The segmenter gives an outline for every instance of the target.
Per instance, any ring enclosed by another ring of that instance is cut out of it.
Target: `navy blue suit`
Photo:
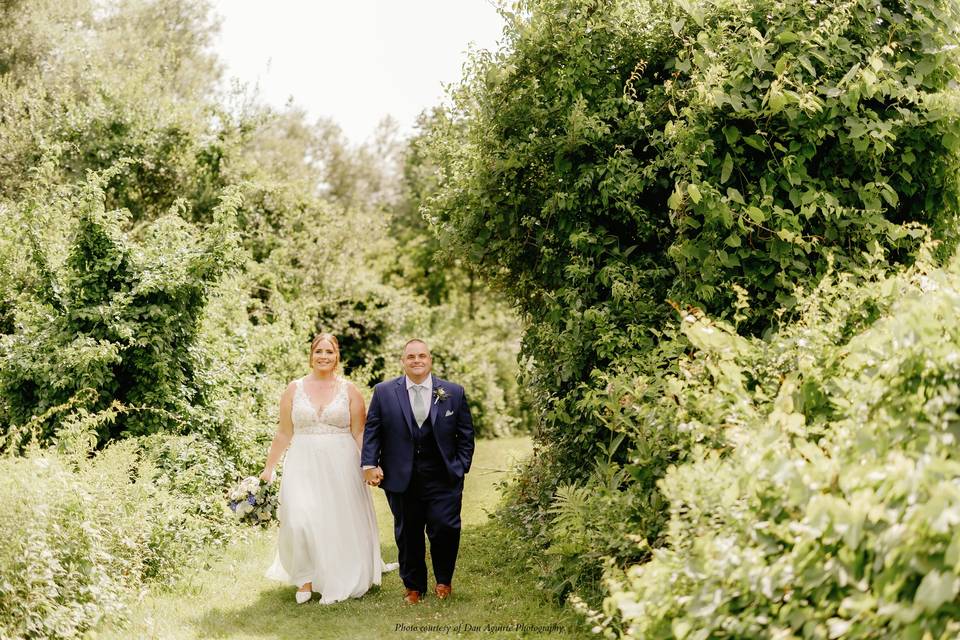
[[[404,376],[375,385],[367,415],[361,459],[362,466],[380,466],[384,474],[380,485],[385,491],[395,522],[395,535],[399,552],[400,576],[407,588],[425,592],[427,585],[424,533],[429,537],[434,574],[438,584],[451,584],[459,543],[461,523],[460,516],[464,475],[469,471],[474,449],[474,436],[472,420],[463,386],[432,376],[434,397],[429,398],[429,416],[419,428],[415,423]],[[447,397],[441,400],[435,394],[442,388]]]

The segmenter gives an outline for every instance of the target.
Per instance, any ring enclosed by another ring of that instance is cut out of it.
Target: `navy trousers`
[[[406,491],[400,493],[386,491],[386,497],[394,517],[396,541],[399,553],[400,576],[406,588],[422,592],[427,592],[427,574],[424,532],[429,540],[434,575],[437,583],[451,585],[460,542],[463,479],[451,481],[428,428],[423,446],[418,446],[411,481]]]

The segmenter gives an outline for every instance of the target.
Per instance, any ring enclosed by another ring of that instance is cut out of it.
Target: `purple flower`
[[[247,499],[247,502],[251,505],[255,505],[256,503],[256,499],[254,495],[250,495]]]

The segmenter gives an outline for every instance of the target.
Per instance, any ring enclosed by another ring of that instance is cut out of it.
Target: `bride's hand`
[[[366,483],[371,486],[377,487],[383,479],[383,470],[379,467],[372,468],[363,470],[363,475]]]
[[[265,470],[259,476],[261,480],[268,484],[272,483],[274,478],[274,472]]]

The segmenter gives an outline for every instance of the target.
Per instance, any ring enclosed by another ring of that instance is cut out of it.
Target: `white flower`
[[[925,275],[921,274],[918,279],[921,291],[926,292],[935,291],[939,288],[936,282]]]

